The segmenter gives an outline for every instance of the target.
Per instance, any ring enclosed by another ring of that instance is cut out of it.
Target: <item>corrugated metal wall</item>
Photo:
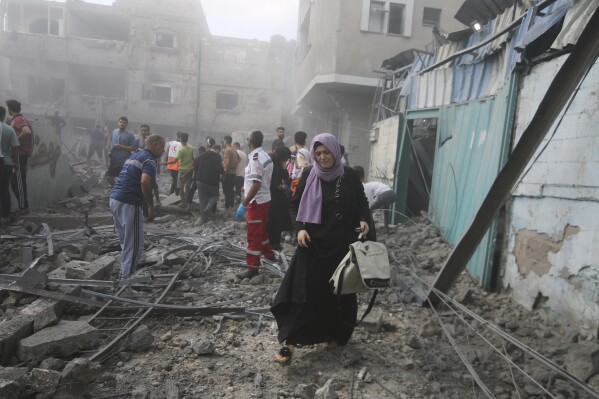
[[[503,86],[496,96],[481,100],[447,106],[439,109],[439,127],[429,208],[429,216],[433,222],[439,226],[447,239],[456,244],[468,226],[500,169],[505,163],[508,155],[514,105],[515,77],[511,83]],[[480,279],[482,285],[488,288],[491,281],[491,269],[496,228],[496,221],[481,243],[468,265],[469,271]]]

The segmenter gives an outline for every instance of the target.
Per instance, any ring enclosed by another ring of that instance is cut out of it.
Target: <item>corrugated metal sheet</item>
[[[500,169],[505,163],[509,149],[510,121],[514,98],[511,92],[515,85],[505,85],[497,96],[483,100],[444,107],[439,110],[439,119],[438,146],[435,156],[429,210],[429,215],[432,221],[439,226],[448,240],[453,243],[458,242],[470,223]],[[486,286],[490,281],[491,263],[494,250],[495,225],[491,232],[487,233],[468,265],[469,270]]]
[[[452,71],[448,69],[439,69],[430,73],[418,80],[418,85],[423,85],[426,87],[420,87],[418,91],[417,106],[419,108],[428,108],[437,107],[449,103],[451,98],[452,76]]]
[[[520,45],[524,45],[548,30],[567,13],[564,27],[569,33],[562,32],[556,41],[557,45],[564,45],[575,41],[592,13],[598,6],[599,0],[582,0],[573,6],[572,0],[559,0],[544,9],[542,15],[535,15],[532,9],[527,10],[522,6],[517,4],[505,10],[503,14],[492,20],[480,31],[473,34],[466,40],[444,44],[436,50],[434,57],[424,57],[415,61],[402,91],[400,95],[409,96],[408,109],[435,107],[456,102],[469,101],[495,95],[510,77],[517,63],[521,62],[521,52],[515,49]],[[504,29],[523,13],[527,13],[521,25],[510,33],[504,34],[487,44],[468,54],[463,55],[450,62],[422,75],[417,75],[420,71],[464,49],[469,48],[492,37]],[[444,72],[439,72],[445,69],[453,70],[451,76]],[[447,87],[438,87],[439,84]],[[451,93],[449,97],[445,93]]]
[[[595,10],[599,7],[599,0],[580,0],[567,12],[561,32],[553,43],[552,48],[561,49],[576,44],[582,31],[587,24],[589,19],[593,14]]]

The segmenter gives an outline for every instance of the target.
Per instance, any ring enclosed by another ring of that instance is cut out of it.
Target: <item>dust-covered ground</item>
[[[275,263],[266,262],[258,277],[241,281],[234,275],[242,270],[245,241],[245,224],[224,213],[221,201],[217,218],[199,227],[196,214],[186,214],[175,205],[164,205],[162,215],[147,226],[145,252],[139,276],[177,274],[178,278],[161,303],[197,308],[204,305],[236,307],[245,310],[211,315],[175,310],[155,311],[140,322],[131,335],[120,340],[93,369],[93,378],[66,379],[64,368],[71,359],[92,356],[119,332],[118,318],[131,313],[118,308],[105,311],[106,321],[96,324],[99,338],[94,347],[64,356],[46,356],[53,361],[24,361],[16,353],[0,371],[0,382],[11,380],[6,370],[16,368],[25,370],[18,382],[17,397],[166,398],[382,398],[573,398],[596,397],[580,383],[582,379],[599,388],[599,350],[594,343],[554,322],[541,311],[528,311],[512,303],[506,295],[485,292],[464,272],[447,296],[440,299],[447,304],[432,308],[421,302],[451,249],[435,227],[422,216],[385,229],[380,223],[381,216],[376,213],[378,240],[388,245],[394,285],[379,294],[373,311],[355,331],[347,347],[327,350],[321,345],[296,348],[290,366],[281,366],[272,360],[279,347],[276,325],[268,308],[294,251],[294,238],[288,233],[281,256]],[[18,255],[25,244],[43,252],[47,244],[40,223],[50,215],[105,215],[107,189],[101,184],[87,192],[17,221],[3,231],[0,253],[4,273],[20,273],[25,266]],[[112,256],[117,260],[109,279],[116,279],[119,253],[116,236],[109,226],[95,226],[90,222],[62,240],[55,236],[55,254],[42,262],[46,271],[75,259],[91,262],[102,256]],[[6,320],[16,317],[34,297],[4,290],[1,316]],[[70,303],[61,315],[63,320],[88,320],[98,309]],[[126,289],[121,296],[144,301],[155,301],[157,295],[148,284],[141,283]],[[54,370],[58,382],[44,385],[35,378],[41,369]],[[80,175],[100,174],[100,168],[83,167]],[[162,193],[170,183],[170,177],[161,178]],[[112,296],[116,290],[95,288],[99,292]],[[364,307],[368,302],[369,294],[358,297]],[[570,372],[579,378],[578,384],[569,380]],[[164,253],[176,250],[165,258]]]

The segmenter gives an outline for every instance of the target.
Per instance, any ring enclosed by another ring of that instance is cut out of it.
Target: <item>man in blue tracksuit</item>
[[[146,140],[146,149],[134,154],[126,160],[115,185],[110,194],[110,208],[112,212],[114,222],[119,238],[122,251],[120,274],[120,278],[127,278],[135,272],[142,255],[144,238],[142,206],[145,200],[148,206],[148,221],[153,220],[156,214],[153,198],[152,182],[155,178],[157,169],[155,159],[160,158],[164,151],[165,139],[158,135],[150,135]]]

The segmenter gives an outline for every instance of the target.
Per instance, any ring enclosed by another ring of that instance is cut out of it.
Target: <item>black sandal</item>
[[[293,353],[288,347],[285,346],[281,348],[277,354],[279,358],[275,357],[274,360],[278,363],[284,366],[288,365],[292,362],[291,361]]]

